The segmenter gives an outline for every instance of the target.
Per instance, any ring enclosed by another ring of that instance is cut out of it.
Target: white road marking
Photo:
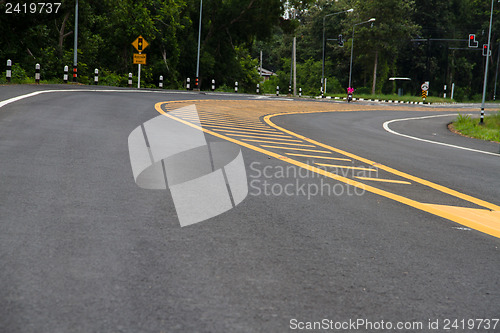
[[[23,95],[17,96],[0,102],[0,108],[11,103],[27,98],[46,93],[74,92],[140,92],[145,93],[143,92],[152,93],[165,93],[167,92],[153,91],[136,90],[132,89],[130,90],[102,89],[63,89],[59,90],[43,90],[37,91]]]
[[[17,96],[0,102],[0,108],[11,103],[27,98],[46,93],[73,92],[102,92],[125,93],[127,92],[140,93],[179,94],[198,95],[198,92],[184,91],[172,91],[168,90],[160,91],[149,90],[129,89],[65,89],[53,89],[51,90],[43,90],[37,91],[23,95]],[[209,95],[222,96],[228,96],[232,95],[241,97],[243,96],[252,99],[260,98],[269,96],[247,95],[239,94],[207,92],[203,94]],[[294,100],[289,98],[274,98],[270,97],[274,100]]]
[[[415,140],[449,147],[459,149],[475,152],[491,155],[495,156],[500,157],[500,153],[493,153],[465,147],[449,144],[441,142],[424,139],[400,133],[390,129],[389,124],[396,122],[411,120],[417,120],[424,119],[440,117],[455,116],[459,114],[445,114],[443,115],[437,115],[418,117],[407,118],[390,120],[383,123],[383,128],[389,133],[404,137]]]

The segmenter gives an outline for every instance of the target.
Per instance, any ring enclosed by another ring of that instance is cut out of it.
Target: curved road
[[[500,201],[500,180],[498,176],[500,157],[418,141],[386,132],[381,125],[388,120],[458,112],[457,110],[376,104],[278,101],[269,97],[259,101],[252,96],[149,91],[133,92],[124,89],[120,92],[92,91],[44,93],[2,106],[0,113],[0,332],[285,332],[326,320],[342,324],[350,321],[393,324],[392,331],[429,331],[429,323],[437,322],[439,331],[444,331],[446,320],[493,319],[500,317],[500,239],[457,222],[465,212],[480,211],[478,220],[490,218]],[[134,183],[127,139],[133,130],[163,112],[189,123],[193,120],[178,108],[195,104],[208,142],[232,140],[241,144],[249,185],[247,198],[233,209],[208,220],[181,229],[171,193],[167,191],[142,189]],[[446,131],[446,125],[452,116],[391,123],[390,129],[408,135],[493,152],[499,145],[462,138]],[[62,87],[11,86],[0,89],[0,101],[35,90]],[[453,219],[443,218],[436,205],[462,207],[455,218],[454,208],[443,208]],[[419,203],[417,207],[398,201],[401,196]],[[268,117],[264,115],[292,111],[303,113]],[[405,329],[394,328],[399,321],[414,327]],[[482,322],[469,331],[487,331]],[[358,331],[368,331],[370,327],[360,325]]]

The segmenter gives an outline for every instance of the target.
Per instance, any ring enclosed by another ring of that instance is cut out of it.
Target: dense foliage
[[[398,87],[413,95],[418,94],[422,81],[430,81],[430,95],[437,96],[443,94],[443,86],[447,84],[449,96],[451,84],[455,82],[455,98],[460,99],[474,98],[481,93],[485,59],[481,52],[481,45],[487,42],[490,8],[490,1],[468,0],[439,1],[435,0],[289,0],[203,0],[200,70],[202,88],[208,89],[211,79],[215,79],[218,86],[233,86],[234,81],[240,81],[240,89],[253,92],[259,80],[257,70],[260,51],[263,51],[263,67],[279,73],[262,88],[273,92],[275,86],[289,87],[293,36],[297,41],[297,82],[305,94],[318,95],[321,87],[323,21],[327,40],[325,47],[325,74],[328,84],[327,92],[343,93],[348,86],[351,49],[354,34],[352,85],[360,93],[395,93]],[[183,88],[186,77],[195,77],[200,7],[200,0],[79,0],[78,56],[79,82],[89,83],[95,67],[100,69],[102,84],[125,85],[128,72],[137,73],[137,66],[132,64],[134,49],[131,42],[141,34],[151,45],[145,50],[149,63],[143,67],[142,78],[146,86],[156,85],[159,76],[164,75],[166,88]],[[0,72],[5,72],[6,59],[12,59],[16,77],[33,76],[35,62],[42,64],[42,79],[61,79],[64,65],[72,66],[73,50],[75,0],[64,0],[57,14],[5,13],[7,0],[0,0]],[[488,96],[492,98],[499,50],[500,5],[495,2]],[[476,49],[467,48],[467,36],[475,32],[480,47]],[[390,77],[409,77],[412,81],[399,83],[389,80]],[[338,34],[343,34],[345,44],[341,48],[337,43]],[[325,16],[354,7],[354,12]],[[373,24],[353,25],[366,21],[373,17],[377,19]]]

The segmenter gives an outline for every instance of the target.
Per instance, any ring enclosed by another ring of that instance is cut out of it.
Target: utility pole
[[[295,96],[297,95],[296,78],[296,36],[294,36],[293,41],[293,96]]]
[[[261,80],[262,77],[262,70],[263,54],[261,49],[260,54],[260,72],[259,74]]]

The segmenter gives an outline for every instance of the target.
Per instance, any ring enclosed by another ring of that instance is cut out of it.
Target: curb
[[[389,100],[371,99],[357,98],[353,98],[353,101],[366,101],[382,103],[404,104],[423,105],[447,105],[458,104],[455,102],[446,103],[444,102],[419,102],[411,101]],[[327,96],[323,99],[345,100],[344,101],[348,99],[345,97],[336,97]],[[321,96],[317,96],[316,99],[322,99]]]

